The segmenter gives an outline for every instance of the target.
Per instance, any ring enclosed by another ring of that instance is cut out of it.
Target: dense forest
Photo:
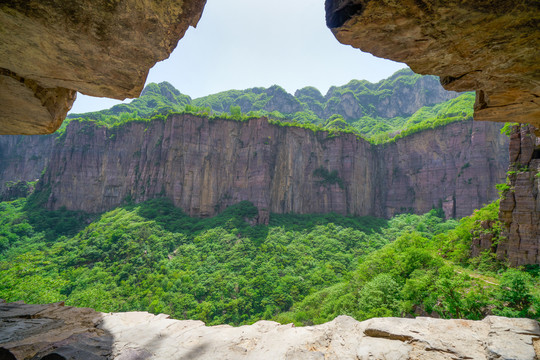
[[[65,302],[69,305],[91,307],[103,312],[138,310],[169,314],[178,319],[200,319],[209,324],[247,324],[262,319],[305,325],[325,322],[340,314],[350,315],[360,320],[372,317],[427,315],[449,318],[479,319],[488,314],[538,318],[540,307],[539,267],[512,269],[496,259],[489,250],[474,258],[469,258],[472,238],[482,231],[498,232],[497,226],[487,231],[480,226],[482,220],[497,220],[498,201],[461,220],[443,220],[440,209],[421,215],[401,214],[389,220],[366,217],[347,217],[335,214],[315,215],[272,214],[269,225],[252,225],[250,220],[258,211],[247,201],[230,207],[218,216],[204,219],[189,217],[165,199],[157,199],[139,204],[131,204],[100,215],[90,215],[63,210],[47,211],[40,206],[44,196],[37,194],[0,204],[0,297],[10,301],[23,300],[29,303]]]
[[[316,130],[354,133],[375,144],[387,142],[426,129],[433,128],[457,121],[471,120],[475,95],[471,93],[458,94],[444,91],[435,76],[422,76],[414,73],[409,69],[402,69],[387,79],[374,84],[364,80],[354,80],[343,86],[330,88],[325,97],[316,88],[308,87],[296,91],[295,96],[288,93],[282,88],[276,85],[269,88],[254,88],[243,90],[231,90],[192,100],[189,96],[182,94],[169,83],[149,84],[144,90],[141,97],[126,104],[120,104],[106,110],[82,114],[70,114],[62,127],[60,133],[71,120],[76,119],[80,121],[95,121],[108,126],[114,126],[130,121],[140,121],[158,118],[174,112],[198,114],[206,116],[242,120],[257,117],[267,117],[276,124],[306,127]],[[412,94],[416,94],[417,100],[411,99]]]

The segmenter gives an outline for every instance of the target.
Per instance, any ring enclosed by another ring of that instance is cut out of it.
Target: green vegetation
[[[408,118],[377,119],[363,118],[356,122],[350,123],[353,127],[357,128],[360,133],[367,137],[370,142],[378,144],[396,140],[414,133],[428,129],[433,129],[453,122],[460,121],[472,120],[473,116],[473,106],[475,99],[474,93],[464,93],[456,98],[433,106],[426,106],[421,108]],[[387,124],[387,130],[384,130],[381,124]]]
[[[47,216],[29,209],[28,201],[21,199],[0,204],[2,244],[0,297],[9,300],[22,299],[28,302],[45,302],[65,300],[68,305],[89,306],[102,311],[148,310],[154,312],[167,312],[175,317],[200,319],[212,324],[225,323],[240,324],[274,316],[310,293],[337,282],[356,265],[356,259],[382,246],[387,241],[377,233],[387,224],[381,219],[341,217],[334,215],[273,217],[271,226],[250,226],[244,219],[257,215],[257,210],[249,203],[241,203],[226,210],[217,217],[206,219],[190,218],[166,200],[153,200],[143,204],[119,208],[104,214],[73,235],[70,228],[57,229],[53,240],[47,232],[35,230],[43,223],[56,218],[58,214]],[[334,217],[337,223],[326,224]]]
[[[105,312],[136,310],[167,313],[178,319],[200,319],[209,324],[246,324],[265,318],[302,325],[326,322],[343,313],[361,320],[376,316],[436,315],[444,317],[479,319],[488,314],[540,318],[540,268],[512,269],[495,256],[496,245],[503,240],[498,215],[499,201],[490,204],[464,219],[444,221],[441,208],[423,215],[401,214],[389,220],[328,214],[323,215],[271,214],[269,225],[250,225],[259,211],[246,201],[230,207],[216,217],[203,219],[189,217],[165,198],[138,204],[130,204],[97,216],[65,210],[49,211],[42,206],[49,200],[49,190],[40,188],[29,197],[0,203],[0,297],[10,301],[23,300],[30,303],[65,301],[67,305],[86,306]],[[377,84],[355,80],[344,86],[331,88],[325,97],[314,87],[301,88],[293,97],[280,87],[233,90],[194,100],[181,94],[168,83],[150,84],[139,99],[99,112],[71,116],[70,121],[84,122],[81,135],[92,135],[93,123],[114,128],[133,121],[163,121],[170,113],[185,113],[208,118],[246,121],[251,118],[265,116],[275,125],[300,127],[332,137],[345,133],[361,136],[376,144],[389,142],[418,131],[472,118],[473,93],[466,93],[446,102],[423,107],[410,116],[402,114],[389,118],[383,117],[380,107],[399,87],[416,85],[423,77],[404,70]],[[337,171],[321,167],[312,172],[322,186],[345,186]],[[492,234],[493,247],[471,259],[471,243],[484,233]],[[345,98],[357,105],[356,116],[343,107]],[[501,194],[511,190],[507,183],[497,187]],[[61,140],[66,129],[64,124],[56,139]],[[22,194],[27,192],[26,184],[19,184]],[[120,132],[111,131],[111,138]]]
[[[426,220],[414,226],[414,222],[429,216],[401,215],[390,221],[412,223],[408,232],[396,234],[396,240],[360,259],[358,267],[348,275],[348,280],[309,295],[302,301],[293,305],[291,311],[279,314],[275,319],[283,323],[293,322],[298,325],[316,324],[326,322],[341,314],[347,314],[359,320],[383,316],[399,316],[436,314],[444,318],[481,319],[488,314],[515,317],[525,317],[540,318],[540,284],[537,267],[530,268],[526,271],[508,268],[501,262],[496,260],[493,253],[488,251],[476,258],[469,258],[472,235],[478,236],[480,231],[501,231],[497,223],[493,223],[493,230],[484,230],[480,225],[480,221],[494,221],[497,217],[499,202],[495,202],[456,223],[446,224],[447,229],[436,231],[425,231]]]
[[[388,220],[365,217],[347,217],[335,214],[317,215],[272,214],[269,225],[251,226],[246,220],[257,216],[257,210],[248,201],[232,206],[216,217],[203,219],[189,217],[165,199],[152,200],[141,204],[125,206],[91,218],[83,214],[62,210],[51,212],[39,207],[47,197],[47,191],[42,191],[31,196],[0,204],[0,297],[10,301],[23,300],[30,303],[65,301],[67,305],[88,306],[101,311],[145,310],[155,313],[165,312],[179,319],[200,319],[209,324],[228,323],[238,325],[266,319],[307,324],[323,322],[343,313],[362,319],[372,317],[436,312],[444,317],[480,318],[490,313],[518,316],[538,317],[538,272],[508,269],[488,254],[480,259],[468,259],[471,233],[481,229],[480,220],[492,218],[499,205],[495,203],[458,222],[454,220],[444,221],[436,209],[425,215],[402,214]]]
[[[315,131],[330,131],[332,136],[342,133],[352,133],[376,144],[389,142],[416,132],[445,125],[452,122],[472,119],[474,97],[474,93],[465,93],[455,98],[439,104],[424,106],[413,114],[400,113],[393,117],[386,117],[385,113],[390,98],[404,96],[400,93],[406,88],[410,91],[420,81],[430,82],[436,85],[437,78],[415,74],[410,69],[404,69],[397,72],[389,78],[374,84],[367,81],[353,80],[347,84],[339,87],[331,87],[325,97],[316,89],[310,86],[299,90],[293,96],[277,85],[267,88],[254,88],[243,90],[230,90],[192,100],[190,97],[182,94],[168,83],[150,84],[145,88],[140,98],[134,100],[130,103],[117,105],[107,110],[83,114],[70,114],[69,119],[65,121],[58,133],[62,134],[69,122],[75,119],[79,121],[92,121],[104,126],[116,126],[133,121],[164,120],[169,113],[187,113],[214,119],[218,118],[244,121],[253,118],[267,117],[273,123],[280,126],[293,126],[306,128]]]
[[[315,169],[313,173],[315,177],[321,178],[322,179],[318,182],[322,185],[327,185],[338,184],[340,188],[344,189],[344,185],[342,180],[339,176],[337,170],[332,170],[334,171],[330,172],[326,169],[322,167],[318,167],[320,168]]]

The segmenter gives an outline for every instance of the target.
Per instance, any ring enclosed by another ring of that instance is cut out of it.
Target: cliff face
[[[45,135],[43,136],[0,136],[0,196],[6,188],[6,182],[11,181],[33,181],[38,179],[50,160],[53,149],[55,135]]]
[[[508,162],[506,158],[508,143],[507,137],[500,134],[500,127],[490,123],[467,121],[425,131],[408,136],[386,146],[382,149],[379,159],[385,169],[384,184],[385,191],[386,217],[400,212],[413,210],[418,213],[424,213],[435,207],[442,207],[447,217],[462,217],[470,215],[474,210],[496,199],[498,195],[494,185],[504,181]]]
[[[517,266],[525,264],[540,264],[540,258],[539,244],[540,238],[540,139],[534,135],[536,128],[526,125],[515,126],[510,139],[510,146],[509,189],[502,194],[499,217],[505,228],[506,242],[497,245],[497,254],[502,258],[508,257],[513,265]]]
[[[230,121],[213,121],[188,115],[170,116],[168,121],[134,122],[118,128],[108,129],[89,123],[72,123],[67,127],[65,139],[56,145],[42,185],[50,187],[51,193],[48,206],[53,209],[65,206],[69,209],[97,212],[107,210],[119,205],[129,198],[139,201],[166,195],[191,215],[210,216],[230,205],[247,199],[260,209],[260,221],[267,222],[269,212],[317,213],[324,212],[352,213],[361,215],[380,214],[376,209],[375,194],[363,188],[373,189],[376,178],[373,158],[375,154],[369,143],[357,140],[353,135],[330,138],[326,133],[315,133],[304,129],[271,125],[264,119],[255,119],[245,123]],[[321,167],[329,172],[336,171],[342,184],[314,176],[314,171]]]
[[[343,214],[390,216],[398,212],[411,211],[422,213],[442,204],[448,216],[463,216],[497,197],[494,185],[503,181],[507,164],[507,145],[496,124],[465,122],[454,123],[438,129],[418,133],[384,146],[374,146],[350,134],[332,137],[325,133],[300,128],[271,125],[264,119],[253,119],[245,123],[223,120],[210,120],[189,115],[172,115],[167,121],[135,122],[110,129],[87,122],[72,122],[68,127],[64,138],[58,140],[52,152],[52,157],[42,181],[38,185],[38,190],[51,189],[47,206],[53,210],[63,206],[69,209],[96,212],[108,210],[130,199],[138,202],[157,197],[167,197],[191,215],[210,216],[239,201],[248,200],[260,209],[259,222],[267,222],[269,212],[284,213],[318,213],[335,212]]]

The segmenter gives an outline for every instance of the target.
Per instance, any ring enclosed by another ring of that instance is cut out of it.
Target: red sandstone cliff
[[[55,136],[53,135],[31,136],[22,136],[6,135],[0,137],[0,197],[6,186],[6,182],[11,181],[33,181],[39,179],[42,172],[46,167],[51,157]]]
[[[48,204],[51,209],[65,206],[70,209],[100,212],[119,205],[129,198],[137,202],[165,195],[191,215],[210,216],[230,205],[247,199],[260,209],[260,221],[266,222],[269,212],[286,213],[330,212],[349,213],[362,215],[377,214],[375,193],[365,189],[373,189],[378,175],[374,171],[374,152],[370,144],[351,135],[329,138],[325,132],[316,133],[304,129],[271,125],[264,119],[253,119],[246,123],[223,120],[214,121],[189,115],[173,115],[167,121],[135,122],[117,128],[109,129],[87,122],[70,124],[65,137],[55,148],[41,187],[50,187],[51,193]],[[320,167],[332,171],[336,170],[343,182],[342,187],[336,183],[324,183],[324,179],[314,176],[313,172]]]
[[[500,134],[500,127],[492,123],[467,121],[425,131],[408,136],[384,147],[380,151],[380,160],[385,168],[384,181],[386,211],[385,215],[389,217],[397,213],[412,210],[417,213],[424,213],[435,207],[443,206],[446,216],[460,218],[472,214],[473,210],[496,199],[498,195],[494,185],[504,181],[508,164],[507,158],[508,138]]]
[[[119,205],[129,198],[137,202],[156,197],[168,197],[191,215],[210,216],[230,205],[247,199],[260,209],[259,222],[267,222],[269,212],[319,213],[334,212],[345,214],[387,216],[404,211],[425,212],[442,204],[448,216],[464,216],[497,197],[494,185],[504,181],[507,164],[507,145],[504,137],[498,133],[499,124],[462,122],[408,136],[386,146],[374,146],[350,134],[332,137],[325,133],[300,128],[271,125],[264,119],[253,119],[247,122],[205,119],[189,115],[172,115],[167,121],[135,122],[110,129],[87,122],[74,122],[68,126],[65,136],[57,141],[49,165],[38,190],[51,190],[47,206],[54,209],[64,206],[68,209],[101,212]]]

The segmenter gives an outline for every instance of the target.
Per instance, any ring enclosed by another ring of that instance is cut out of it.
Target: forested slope
[[[377,316],[425,315],[477,319],[489,314],[538,318],[538,267],[527,271],[508,269],[488,251],[476,258],[469,259],[472,236],[482,230],[481,220],[496,218],[498,203],[492,204],[467,219],[444,221],[436,210],[422,216],[403,214],[389,220],[347,217],[334,214],[320,215],[271,215],[270,225],[251,225],[250,220],[258,211],[246,202],[231,207],[217,217],[205,219],[191,218],[165,200],[154,200],[140,204],[127,206],[93,217],[63,210],[49,212],[39,207],[39,197],[0,203],[0,297],[10,301],[23,300],[30,303],[65,301],[67,305],[88,306],[104,312],[139,310],[167,313],[178,319],[200,319],[209,324],[246,324],[262,319],[275,319],[300,325],[327,321],[342,313],[361,319]]]

